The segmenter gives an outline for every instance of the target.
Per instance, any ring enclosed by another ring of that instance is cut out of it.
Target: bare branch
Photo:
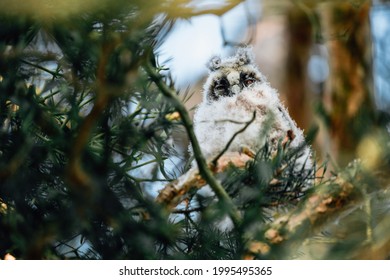
[[[251,120],[248,121],[243,128],[239,130],[235,133],[234,134],[225,146],[224,148],[211,162],[215,167],[217,163],[221,156],[227,151],[234,140],[239,134],[244,132],[248,127],[251,123],[252,124],[255,119],[256,115],[256,111],[254,111]]]
[[[182,6],[178,3],[173,2],[170,6],[171,7],[165,8],[163,12],[167,13],[168,16],[174,18],[188,18],[202,15],[211,14],[218,16],[221,16],[227,12],[231,10],[240,4],[244,2],[244,0],[230,0],[226,5],[221,7],[215,8],[201,9],[197,10],[192,7],[184,6]],[[179,0],[175,2],[183,2]]]

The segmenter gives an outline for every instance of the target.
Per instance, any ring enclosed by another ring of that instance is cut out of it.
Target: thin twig
[[[55,90],[57,91],[52,92],[49,94],[43,97],[42,98],[42,102],[44,102],[48,99],[56,95],[62,91],[58,90]]]
[[[205,209],[203,208],[205,207],[197,207],[197,208],[181,209],[176,209],[171,213],[178,214],[189,214],[195,212],[199,212]]]
[[[126,170],[129,171],[140,168],[141,167],[154,163],[157,163],[158,162],[157,159],[154,159],[147,161],[135,166],[131,166],[131,167]]]
[[[163,11],[168,14],[170,17],[177,18],[186,18],[210,14],[218,16],[222,16],[223,15],[234,8],[240,4],[244,2],[244,0],[230,0],[225,6],[214,8],[202,9],[196,10],[192,7],[186,7],[180,6],[180,4],[173,2],[171,6],[168,8]]]
[[[63,74],[57,73],[59,72],[52,71],[44,67],[39,65],[39,64],[32,63],[26,60],[23,59],[19,60],[23,63],[36,68],[41,70],[50,74],[54,77],[56,78],[57,77],[64,77]]]
[[[252,124],[255,119],[256,115],[256,111],[254,111],[251,120],[248,121],[243,128],[237,131],[231,138],[225,146],[224,148],[211,162],[214,166],[216,165],[218,161],[221,157],[229,148],[232,143],[236,137],[237,136],[242,133],[247,129],[250,124]]]

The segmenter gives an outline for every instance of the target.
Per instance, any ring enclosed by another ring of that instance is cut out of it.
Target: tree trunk
[[[374,125],[374,107],[372,97],[372,61],[370,44],[369,11],[371,4],[369,1],[358,6],[345,2],[326,2],[319,5],[319,10],[324,39],[329,52],[330,76],[325,87],[324,102],[327,123],[331,141],[330,153],[333,159],[342,166],[351,161],[356,155],[357,146],[364,136],[371,131],[370,127]]]
[[[288,42],[287,44],[288,48],[286,60],[286,70],[284,86],[281,90],[283,93],[287,102],[288,109],[292,117],[300,127],[307,129],[311,126],[312,114],[310,98],[310,94],[308,89],[307,70],[307,66],[313,41],[312,34],[312,27],[307,15],[304,11],[295,5],[292,5],[287,12],[287,27]]]

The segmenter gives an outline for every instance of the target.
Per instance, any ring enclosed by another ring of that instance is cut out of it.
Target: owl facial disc
[[[266,82],[266,78],[262,75],[253,62],[252,50],[249,48],[240,48],[233,57],[222,59],[218,56],[213,57],[209,63],[210,75],[205,85],[204,90],[205,94],[204,97],[207,102],[213,102],[219,100],[220,98],[231,97],[240,93],[244,88],[252,86],[252,84],[259,82]]]

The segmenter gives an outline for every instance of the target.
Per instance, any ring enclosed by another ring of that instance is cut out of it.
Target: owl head
[[[239,94],[244,88],[253,86],[253,84],[266,81],[265,77],[260,72],[254,63],[252,49],[248,47],[243,48],[239,48],[234,56],[223,59],[217,55],[210,60],[208,67],[209,66],[210,73],[204,87],[204,100],[207,102],[213,102],[225,97],[230,97]]]

